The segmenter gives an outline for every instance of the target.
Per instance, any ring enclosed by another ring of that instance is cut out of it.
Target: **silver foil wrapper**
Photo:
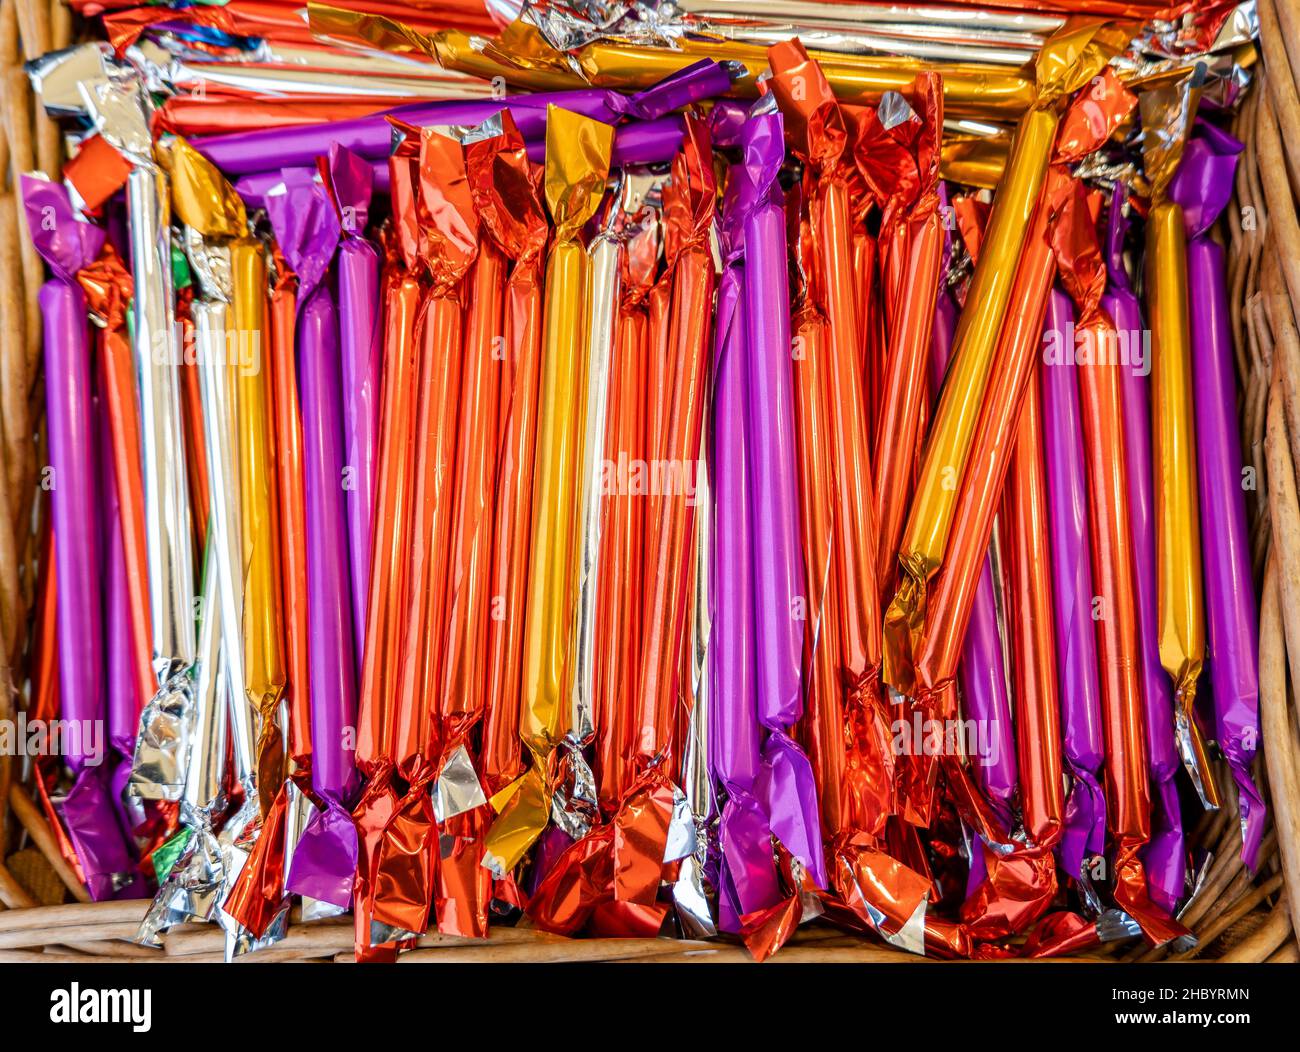
[[[175,924],[212,918],[225,878],[224,856],[211,822],[224,809],[223,780],[227,741],[225,737],[229,672],[222,655],[222,612],[217,597],[216,576],[209,546],[200,605],[199,654],[195,669],[197,681],[193,705],[192,746],[184,759],[187,776],[179,814],[183,828],[176,836],[187,838],[184,848],[163,881],[133,941],[145,945],[160,946],[162,934]]]
[[[621,284],[621,259],[624,245],[611,233],[603,233],[594,238],[588,249],[591,279],[591,308],[587,329],[584,432],[577,518],[581,528],[578,564],[578,602],[575,618],[576,670],[571,701],[570,736],[578,747],[590,740],[594,732],[593,713],[595,659],[594,654],[602,512],[602,491],[609,398],[609,380]]]
[[[239,626],[243,623],[243,577],[238,478],[235,461],[236,421],[235,390],[227,357],[227,304],[214,298],[194,303],[193,310],[200,393],[204,416],[204,439],[210,489],[211,529],[218,594],[225,624]],[[251,786],[255,771],[255,737],[252,711],[243,687],[245,680],[242,631],[236,629],[227,633],[225,652],[230,675],[228,698],[236,777],[247,787]],[[212,285],[204,291],[220,295],[220,286]],[[208,245],[208,255],[219,255],[219,248]],[[229,279],[229,259],[226,253],[224,275]],[[191,251],[192,262],[203,258]],[[209,272],[223,273],[219,268]]]
[[[682,770],[683,789],[676,791],[665,861],[682,860],[672,894],[679,923],[687,937],[700,938],[716,935],[717,931],[709,906],[704,877],[708,859],[710,817],[714,808],[708,765],[709,687],[708,662],[712,623],[712,610],[710,593],[712,538],[712,497],[708,472],[702,461],[697,484],[693,545],[694,567],[691,633],[691,684],[692,706]],[[711,422],[707,410],[703,422],[703,448],[707,448]]]
[[[87,112],[98,132],[133,164],[126,183],[134,294],[132,302],[133,348],[139,378],[146,537],[154,663],[160,690],[144,709],[129,791],[143,798],[177,800],[185,786],[186,722],[192,719],[194,685],[191,673],[196,654],[192,532],[184,453],[178,368],[182,358],[172,282],[169,199],[166,175],[154,164],[145,95],[134,73],[106,63],[104,79],[79,84]]]

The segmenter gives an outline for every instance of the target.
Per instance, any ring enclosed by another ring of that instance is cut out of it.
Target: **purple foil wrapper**
[[[1184,888],[1186,862],[1183,827],[1175,777],[1181,765],[1173,738],[1174,710],[1171,682],[1161,663],[1159,653],[1155,567],[1155,539],[1150,410],[1150,367],[1148,334],[1123,261],[1123,247],[1128,223],[1122,212],[1123,191],[1117,189],[1109,212],[1107,248],[1108,286],[1101,303],[1117,330],[1119,350],[1128,347],[1129,361],[1120,368],[1123,403],[1130,528],[1134,554],[1140,669],[1144,700],[1152,805],[1152,833],[1142,853],[1151,899],[1172,915]]]
[[[331,147],[328,168],[330,186],[343,231],[335,262],[342,378],[344,453],[353,485],[346,491],[354,623],[355,653],[359,662],[364,651],[365,619],[368,602],[381,389],[382,349],[382,320],[380,306],[380,256],[377,248],[365,237],[371,193],[368,163],[343,147]]]
[[[668,115],[674,110],[727,92],[732,79],[724,66],[706,59],[683,69],[651,87],[630,97],[609,90],[591,89],[509,96],[499,99],[411,103],[382,113],[345,121],[194,138],[192,144],[230,177],[312,165],[336,143],[371,161],[387,157],[391,143],[390,115],[414,126],[476,126],[508,107],[533,159],[540,161],[544,152],[547,104],[552,104],[611,124],[628,117],[634,119],[617,133],[611,162],[613,166],[669,161],[679,147],[684,126],[680,117]]]
[[[1246,519],[1237,402],[1225,280],[1224,249],[1207,234],[1230,197],[1241,143],[1207,124],[1199,124],[1171,187],[1171,196],[1183,204],[1188,233],[1187,264],[1196,424],[1208,660],[1216,739],[1238,786],[1243,840],[1241,858],[1254,872],[1265,824],[1266,808],[1250,773],[1259,738],[1258,685],[1258,623]]]
[[[633,121],[617,127],[611,154],[611,167],[665,163],[670,162],[681,147],[685,129],[684,119],[679,116],[667,116],[650,120]],[[286,166],[245,174],[235,182],[236,190],[250,208],[266,207],[267,195],[291,173],[312,173],[316,169],[306,166]],[[386,153],[375,157],[352,153],[370,168],[374,193],[389,193],[391,176]],[[544,126],[537,137],[525,139],[529,159],[539,164],[545,160]],[[340,143],[332,143],[329,147],[331,155],[335,149],[348,149]]]
[[[785,156],[783,120],[778,112],[752,114],[742,133],[743,161],[734,170],[740,183],[744,223],[744,315],[747,347],[746,438],[755,619],[756,697],[759,720],[768,730],[756,793],[765,804],[773,832],[806,867],[817,887],[827,886],[815,784],[809,760],[788,734],[803,713],[801,678],[803,624],[793,616],[796,600],[803,595],[795,441],[786,225],[777,177]]]
[[[672,74],[650,87],[629,97],[627,109],[628,115],[643,120],[653,120],[694,103],[726,93],[731,84],[731,77],[726,68],[712,59],[703,59]]]
[[[191,143],[228,175],[240,175],[296,167],[310,167],[336,143],[372,161],[384,158],[389,154],[392,128],[386,118],[390,115],[417,126],[476,126],[505,108],[509,108],[524,139],[544,141],[547,105],[551,103],[595,119],[612,122],[626,110],[626,97],[601,89],[509,96],[499,99],[410,103],[386,112],[339,122],[197,137]]]
[[[1061,866],[1071,878],[1078,878],[1086,859],[1105,850],[1105,798],[1097,777],[1104,758],[1104,738],[1092,603],[1094,595],[1088,529],[1087,486],[1074,349],[1074,312],[1069,298],[1059,289],[1052,289],[1045,324],[1045,344],[1061,351],[1061,360],[1048,362],[1042,372],[1043,417],[1048,426],[1045,448],[1056,643],[1064,759],[1071,779],[1060,852]]]
[[[358,856],[357,834],[347,809],[359,781],[347,728],[356,726],[357,670],[343,480],[343,419],[338,321],[332,290],[324,278],[340,237],[339,216],[321,184],[287,177],[284,192],[268,197],[268,212],[282,252],[299,279],[296,343],[303,440],[313,787],[326,806],[312,813],[293,857],[285,888],[347,908]]]
[[[993,564],[991,554],[984,561],[965,638],[958,673],[966,719],[978,720],[977,725],[988,728],[988,753],[972,765],[973,776],[1000,818],[1010,827],[1018,778],[1015,743],[1001,637],[998,626]],[[936,402],[946,372],[959,314],[958,306],[949,291],[939,291],[932,334],[930,384]],[[951,256],[951,234],[945,224],[945,260]],[[947,206],[946,188],[941,184],[941,205]]]
[[[719,826],[720,864],[719,924],[723,931],[739,931],[741,916],[774,905],[780,897],[768,818],[752,793],[761,768],[762,731],[757,712],[750,503],[746,434],[747,367],[742,265],[743,236],[738,195],[742,182],[732,174],[723,204],[720,242],[727,262],[718,286],[715,340],[712,471],[715,502],[711,595],[712,625],[710,640],[710,768],[726,795]]]
[[[116,898],[116,875],[130,872],[132,864],[109,792],[111,773],[106,761],[106,720],[100,550],[101,520],[97,479],[99,475],[85,297],[74,276],[96,258],[106,238],[102,230],[77,220],[65,188],[36,177],[22,176],[24,206],[35,246],[55,275],[38,293],[43,322],[53,530],[58,587],[57,616],[61,717],[69,731],[58,743],[75,780],[63,806],[63,816],[93,899]]]
[[[102,483],[106,561],[103,618],[106,652],[108,741],[129,769],[138,728],[140,706],[134,668],[134,645],[131,628],[130,602],[120,514],[119,495],[107,415],[100,410],[100,476]]]

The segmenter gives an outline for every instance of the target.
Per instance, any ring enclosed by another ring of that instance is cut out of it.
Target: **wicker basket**
[[[1259,872],[1251,877],[1238,858],[1241,838],[1235,798],[1192,830],[1190,837],[1214,859],[1182,919],[1198,936],[1197,948],[1171,957],[1248,962],[1298,962],[1300,954],[1290,917],[1300,914],[1300,722],[1287,682],[1300,689],[1300,512],[1295,465],[1300,456],[1300,345],[1294,305],[1300,305],[1299,154],[1286,146],[1300,141],[1300,0],[1259,0],[1264,62],[1234,130],[1247,146],[1237,177],[1235,205],[1225,213],[1232,320],[1240,385],[1244,456],[1261,481],[1249,510],[1260,615],[1260,677],[1263,756],[1257,775],[1270,807],[1270,826],[1261,848]],[[36,109],[21,63],[72,40],[73,20],[60,0],[0,0],[0,335],[0,562],[0,719],[12,718],[28,687],[25,662],[31,634],[41,518],[47,512],[37,484],[44,453],[39,317],[35,298],[44,273],[24,229],[16,195],[17,174],[35,168],[55,172],[61,145],[56,126]],[[224,936],[215,926],[187,925],[170,931],[160,952],[129,942],[147,906],[143,901],[91,903],[29,788],[19,783],[12,757],[0,758],[0,962],[128,962],[178,958],[191,962],[223,959]],[[736,942],[657,939],[560,939],[522,928],[497,928],[485,943],[429,934],[402,961],[571,961],[740,962],[750,958]],[[815,923],[804,926],[778,957],[785,962],[921,962],[920,958]],[[260,961],[352,960],[353,929],[349,918],[293,925],[284,941],[253,956]],[[1169,951],[1109,945],[1089,956],[1106,960],[1170,960]],[[1224,770],[1219,784],[1232,790]]]

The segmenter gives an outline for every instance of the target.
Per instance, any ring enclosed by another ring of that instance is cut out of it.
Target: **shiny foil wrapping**
[[[1004,501],[1003,516],[1007,556],[1009,629],[1012,639],[1013,671],[1020,688],[1013,693],[1022,807],[1025,832],[1038,847],[1054,847],[1064,827],[1063,771],[1060,716],[1058,708],[1057,647],[1054,635],[1047,477],[1042,438],[1044,428],[1043,401],[1038,375],[1031,374],[1026,385]]]
[[[426,277],[416,329],[420,362],[413,448],[414,468],[410,549],[405,555],[407,580],[398,661],[395,761],[408,786],[383,831],[376,860],[374,914],[376,921],[402,931],[423,932],[428,925],[435,860],[434,810],[428,787],[435,776],[442,729],[438,701],[443,673],[450,656],[445,649],[447,582],[450,569],[457,428],[461,389],[463,335],[460,286],[476,256],[477,224],[466,179],[462,143],[436,129],[400,130],[411,153],[393,162],[406,164],[415,205],[403,217],[418,222],[416,250]]]
[[[358,670],[365,643],[365,616],[368,607],[382,374],[383,336],[379,249],[366,237],[374,171],[343,145],[330,145],[325,181],[330,198],[337,211],[341,232],[336,261],[345,463],[349,555],[356,659]]]
[[[356,833],[347,810],[358,782],[348,729],[355,724],[357,669],[345,516],[342,377],[338,315],[327,273],[342,231],[337,212],[322,186],[312,182],[287,179],[281,191],[268,198],[268,213],[278,241],[298,281],[291,358],[297,366],[284,380],[292,383],[297,396],[301,442],[298,479],[302,492],[301,549],[306,563],[302,569],[309,637],[307,683],[310,706],[294,705],[291,710],[291,741],[305,739],[311,746],[310,780],[295,778],[301,786],[309,786],[323,806],[307,808],[307,821],[294,839],[284,888],[343,910],[349,905],[356,866]],[[278,466],[283,487],[287,468],[282,459]],[[294,720],[306,720],[307,727],[294,727]]]
[[[1060,31],[1047,42],[1035,61],[1039,91],[1038,103],[1020,119],[966,299],[971,309],[963,311],[954,340],[952,359],[934,419],[899,555],[900,584],[885,616],[884,680],[904,693],[913,689],[915,680],[910,653],[927,618],[927,583],[942,562],[992,366],[994,349],[1011,300],[1011,285],[1023,248],[1032,211],[1039,197],[1059,119],[1054,106],[1057,99],[1090,80],[1122,43],[1120,36],[1096,24]]]
[[[723,931],[739,932],[743,916],[772,907],[780,898],[769,820],[754,792],[761,765],[762,732],[756,705],[753,617],[753,583],[746,414],[748,333],[744,313],[744,234],[741,189],[747,183],[734,165],[727,183],[720,219],[720,245],[725,263],[717,292],[714,363],[713,450],[714,515],[712,605],[710,766],[722,796],[719,830],[719,925]]]
[[[1192,354],[1192,384],[1195,390],[1199,508],[1202,524],[1207,648],[1216,739],[1237,784],[1242,824],[1242,858],[1253,871],[1264,824],[1264,804],[1252,779],[1251,766],[1259,736],[1256,603],[1250,567],[1243,474],[1228,323],[1224,249],[1208,233],[1229,199],[1241,143],[1209,126],[1199,129],[1188,145],[1171,187],[1171,197],[1182,202],[1188,237],[1187,266]]]
[[[278,711],[285,684],[283,603],[281,591],[278,504],[274,495],[273,419],[270,398],[270,371],[267,365],[267,268],[264,246],[249,237],[236,237],[230,244],[232,291],[227,334],[228,347],[232,329],[239,352],[239,371],[235,382],[239,407],[237,460],[240,494],[242,556],[245,575],[245,600],[242,626],[245,654],[245,690],[257,713],[257,790],[264,815],[278,792],[284,773],[284,745]]]
[[[1079,877],[1087,860],[1103,852],[1105,826],[1104,799],[1098,778],[1105,750],[1100,703],[1092,599],[1094,595],[1087,530],[1086,475],[1079,417],[1077,377],[1073,351],[1074,314],[1066,294],[1053,289],[1048,305],[1044,335],[1058,351],[1041,369],[1041,422],[1046,424],[1044,441],[1049,510],[1056,660],[1059,672],[1062,742],[1070,780],[1061,857],[1062,868],[1072,877]]]
[[[1206,808],[1220,805],[1195,709],[1196,688],[1204,661],[1205,634],[1196,461],[1195,421],[1191,392],[1191,339],[1188,308],[1186,234],[1181,205],[1167,198],[1167,188],[1182,154],[1189,109],[1194,108],[1196,89],[1186,81],[1142,94],[1142,122],[1152,128],[1144,148],[1147,175],[1152,181],[1153,204],[1147,218],[1146,284],[1152,353],[1152,451],[1156,483],[1155,500],[1158,638],[1162,664],[1173,681],[1175,706],[1175,741],[1184,764]]]
[[[1121,371],[1130,530],[1133,538],[1140,671],[1152,802],[1152,836],[1143,855],[1151,899],[1171,914],[1183,892],[1186,863],[1183,826],[1175,776],[1181,766],[1174,740],[1173,689],[1160,661],[1156,620],[1156,593],[1149,371],[1130,360],[1129,366]],[[1128,223],[1124,190],[1116,189],[1108,209],[1107,244],[1108,285],[1101,304],[1115,325],[1117,340],[1140,341],[1145,331],[1139,300],[1133,292],[1123,256]]]
[[[524,641],[520,733],[531,754],[533,766],[492,800],[500,814],[487,837],[483,862],[498,878],[513,869],[547,824],[550,797],[545,777],[550,753],[568,731],[570,617],[576,598],[569,570],[575,541],[569,517],[575,502],[579,410],[573,378],[582,376],[589,284],[586,253],[578,238],[581,228],[594,213],[604,192],[612,132],[609,126],[552,106],[547,115],[548,146],[544,190],[555,231],[546,266],[541,368]]]
[[[133,164],[126,183],[133,281],[132,339],[139,382],[146,535],[154,668],[160,689],[145,707],[133,768],[131,792],[144,798],[176,799],[180,794],[187,734],[179,726],[190,722],[192,691],[189,669],[195,658],[193,562],[178,369],[180,350],[173,322],[174,304],[169,230],[170,203],[166,176],[155,166],[144,121],[144,106],[139,86],[126,79],[96,83],[92,103],[96,125]]]
[[[96,257],[105,240],[101,229],[75,219],[65,187],[28,175],[23,180],[23,198],[30,229],[39,233],[35,245],[55,275],[38,292],[43,325],[45,360],[52,371],[46,385],[55,559],[60,584],[57,605],[60,716],[77,729],[66,758],[75,781],[62,806],[63,816],[90,893],[94,899],[112,898],[130,881],[131,857],[111,799],[111,769],[103,752],[95,753],[96,739],[104,749],[108,710],[104,673],[105,637],[102,626],[100,560],[104,557],[96,478],[98,473],[87,301],[75,275]],[[176,773],[183,777],[189,728],[183,725],[174,760]]]
[[[745,405],[745,446],[752,558],[755,695],[758,720],[767,731],[754,792],[763,804],[773,834],[800,862],[817,886],[826,887],[827,879],[813,773],[805,753],[792,736],[804,711],[800,679],[803,644],[802,622],[794,615],[804,598],[796,458],[786,228],[777,176],[784,156],[784,122],[779,112],[753,114],[741,132],[745,163],[739,174],[744,243]]]
[[[503,111],[501,135],[468,145],[467,166],[475,201],[487,237],[492,238],[513,263],[504,291],[502,330],[503,357],[498,419],[500,442],[492,532],[492,613],[488,625],[487,692],[490,700],[483,724],[480,773],[485,791],[491,798],[523,772],[522,740],[519,735],[526,592],[528,575],[542,330],[543,258],[548,229],[541,199],[542,169],[529,163],[521,136],[509,111]]]

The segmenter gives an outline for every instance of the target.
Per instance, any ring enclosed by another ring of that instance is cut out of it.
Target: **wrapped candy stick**
[[[406,161],[415,187],[415,208],[404,213],[404,221],[418,221],[419,257],[429,280],[422,297],[417,337],[420,343],[419,407],[414,434],[414,484],[404,630],[399,655],[401,674],[397,699],[396,762],[409,787],[385,829],[377,862],[377,880],[391,892],[375,898],[374,915],[379,922],[404,931],[423,932],[427,926],[433,868],[434,814],[428,788],[435,775],[441,730],[437,700],[448,655],[445,646],[447,583],[454,504],[450,481],[454,476],[462,358],[461,283],[477,252],[477,224],[465,175],[462,143],[433,129],[409,129],[404,132],[416,156]]]
[[[341,368],[338,317],[327,273],[342,229],[335,209],[321,185],[289,178],[281,191],[268,198],[269,219],[298,282],[292,361],[297,365],[291,378],[298,392],[302,437],[303,528],[306,560],[304,571],[309,631],[311,786],[323,806],[312,811],[295,849],[285,883],[286,889],[344,910],[350,902],[357,860],[357,834],[347,810],[359,780],[346,729],[354,724],[356,713],[356,663],[345,523],[346,501],[343,487]]]
[[[99,386],[109,429],[117,491],[131,637],[135,656],[137,721],[140,707],[153,695],[155,682],[151,662],[151,634],[144,513],[144,493],[140,459],[140,417],[131,346],[127,330],[127,315],[133,295],[133,281],[116,251],[107,243],[96,260],[81,269],[77,275],[91,314],[103,324],[98,329]]]
[[[747,458],[747,374],[748,328],[745,322],[743,195],[759,182],[745,178],[736,165],[731,169],[722,206],[720,238],[725,264],[718,288],[715,328],[713,466],[716,505],[713,559],[713,644],[710,655],[711,727],[711,769],[724,795],[719,828],[719,924],[723,931],[739,932],[742,916],[772,907],[780,897],[768,818],[753,791],[761,769],[762,730],[757,711],[752,553],[750,477]]]
[[[1067,296],[1054,289],[1048,303],[1045,333],[1047,361],[1042,371],[1041,422],[1047,425],[1044,437],[1048,493],[1053,607],[1060,691],[1062,744],[1071,781],[1061,852],[1061,866],[1072,879],[1079,879],[1087,860],[1103,851],[1105,826],[1104,798],[1097,778],[1104,756],[1092,599],[1094,595],[1087,531],[1086,482],[1074,358],[1074,316]]]
[[[797,41],[772,47],[773,91],[786,118],[786,134],[798,154],[811,166],[810,210],[826,302],[829,373],[824,377],[838,411],[829,416],[836,500],[832,537],[833,569],[840,595],[838,623],[827,628],[838,633],[843,681],[854,691],[879,664],[881,631],[875,568],[877,533],[861,354],[855,346],[861,334],[856,301],[852,294],[848,192],[849,159],[843,154],[848,142],[843,117],[826,78]]]
[[[623,98],[603,89],[585,89],[545,95],[514,95],[496,99],[409,104],[381,114],[324,124],[197,138],[194,144],[216,165],[231,176],[298,166],[311,166],[336,143],[367,159],[378,160],[385,157],[390,150],[391,127],[385,117],[394,117],[411,126],[475,126],[507,108],[526,142],[545,138],[548,105],[607,122],[617,117]]]
[[[498,878],[513,869],[547,824],[549,796],[545,775],[551,752],[564,736],[569,627],[574,598],[568,580],[573,539],[565,521],[574,500],[578,411],[572,381],[581,363],[588,292],[587,257],[579,239],[581,228],[594,213],[604,192],[612,132],[609,126],[552,106],[547,115],[548,148],[545,190],[556,233],[547,261],[542,361],[525,627],[520,733],[532,756],[532,767],[493,799],[499,815],[487,837],[483,862]]]
[[[480,228],[477,257],[465,284],[466,310],[462,367],[462,396],[453,490],[455,505],[450,537],[451,561],[446,583],[446,656],[439,702],[441,727],[433,800],[442,838],[438,875],[437,914],[439,932],[466,937],[486,937],[490,874],[480,865],[479,849],[488,818],[480,808],[487,803],[471,753],[471,735],[487,709],[488,630],[491,608],[491,550],[495,487],[500,445],[501,343],[507,260],[498,243]],[[503,127],[495,118],[469,133],[465,143],[467,177],[470,147],[477,142],[500,144]]]
[[[421,286],[417,276],[419,257],[415,195],[416,182],[409,154],[392,157],[395,242],[384,275],[385,314],[383,403],[380,420],[372,559],[358,712],[357,763],[368,782],[353,815],[358,830],[359,858],[354,894],[355,944],[362,960],[391,956],[393,945],[384,946],[391,927],[373,919],[373,904],[380,891],[376,871],[382,835],[399,802],[392,780],[396,765],[398,701],[401,670],[399,656],[405,620],[411,524],[410,506],[414,490],[414,444],[421,356],[417,330]]]
[[[740,133],[745,162],[740,171],[744,228],[745,422],[745,450],[750,502],[754,619],[755,694],[758,719],[767,731],[755,793],[764,806],[773,833],[804,866],[817,887],[827,882],[814,780],[808,759],[790,735],[804,712],[800,675],[802,644],[800,620],[791,615],[801,598],[803,570],[799,536],[793,393],[786,233],[777,176],[784,158],[784,125],[780,112],[754,113]]]
[[[1181,203],[1188,236],[1187,265],[1192,343],[1192,380],[1195,390],[1198,478],[1206,608],[1207,644],[1216,739],[1237,783],[1242,827],[1242,860],[1254,871],[1265,822],[1265,807],[1250,771],[1259,738],[1257,650],[1258,630],[1245,511],[1243,476],[1228,321],[1224,249],[1209,233],[1229,199],[1241,143],[1205,122],[1197,127],[1170,188],[1171,199]]]
[[[646,507],[645,479],[633,480],[634,465],[647,463],[648,375],[650,361],[648,301],[661,257],[662,179],[654,178],[644,190],[641,206],[630,220],[624,256],[614,364],[611,373],[611,419],[606,456],[618,475],[601,557],[609,566],[602,579],[598,627],[603,637],[617,642],[598,651],[596,675],[597,706],[596,769],[598,798],[603,814],[614,814],[628,785],[631,768],[630,740],[643,632],[641,604],[627,599],[643,594],[645,513]],[[629,173],[634,178],[644,182],[644,176]]]
[[[229,307],[233,292],[228,240],[242,234],[242,206],[216,171],[182,139],[175,139],[163,156],[168,164],[177,215],[186,226],[186,248],[201,294],[192,304],[203,416],[205,457],[211,488],[210,559],[224,626],[242,625],[245,591],[243,568],[241,499],[238,481],[236,377],[240,364],[237,344],[233,353],[228,338]],[[251,709],[244,695],[245,650],[242,632],[229,628],[222,634],[222,661],[232,699],[229,726],[237,779],[250,797],[254,795],[255,749]]]
[[[902,578],[886,615],[883,678],[902,692],[911,692],[916,682],[911,655],[927,618],[927,583],[942,563],[990,375],[1000,330],[1009,307],[1016,260],[1023,254],[1030,217],[1041,191],[1058,122],[1056,101],[1090,80],[1125,42],[1123,31],[1096,23],[1062,29],[1046,43],[1034,62],[1039,88],[1037,103],[1020,119],[1005,173],[997,193],[967,300],[972,307],[962,313],[954,340],[953,358],[937,410],[899,555]]]
[[[1076,183],[1068,209],[1079,221],[1070,223],[1075,235],[1057,242],[1070,248],[1059,253],[1061,281],[1078,308],[1077,347],[1090,348],[1096,353],[1079,356],[1078,379],[1089,488],[1089,532],[1097,617],[1095,621],[1106,751],[1106,814],[1112,849],[1112,896],[1116,907],[1137,924],[1150,944],[1157,945],[1183,934],[1185,930],[1151,901],[1140,855],[1150,836],[1150,797],[1139,662],[1134,554],[1129,523],[1127,467],[1121,381],[1122,365],[1111,351],[1117,343],[1113,323],[1099,308],[1106,278],[1106,268],[1096,233],[1092,203],[1083,187]]]
[[[1048,537],[1049,517],[1046,470],[1042,445],[1044,405],[1038,375],[1031,374],[1026,385],[1004,501],[1004,526],[1007,543],[1009,630],[1013,643],[1013,663],[1019,688],[1013,693],[1020,789],[1025,831],[1033,844],[1044,849],[1056,846],[1064,827],[1063,773],[1060,716],[1058,708],[1057,659],[1052,610],[1052,555]]]
[[[1175,775],[1181,766],[1174,740],[1173,696],[1170,681],[1160,662],[1156,615],[1155,549],[1151,447],[1149,362],[1143,343],[1145,329],[1137,296],[1132,291],[1123,256],[1128,223],[1123,190],[1117,187],[1109,210],[1107,248],[1108,286],[1101,305],[1114,322],[1120,357],[1127,346],[1131,351],[1121,375],[1130,527],[1133,541],[1140,674],[1152,801],[1152,834],[1143,856],[1152,900],[1171,915],[1183,890],[1186,864],[1183,827]]]
[[[237,236],[230,244],[233,295],[230,316],[240,359],[237,387],[239,435],[237,457],[240,493],[241,535],[246,586],[243,625],[245,656],[245,688],[258,716],[257,745],[257,790],[264,815],[270,809],[283,779],[284,747],[278,712],[285,685],[283,609],[280,582],[281,568],[277,505],[273,491],[274,481],[269,372],[263,365],[268,329],[266,319],[267,266],[263,244],[247,236]]]
[[[919,116],[897,95],[885,95],[871,128],[873,134],[860,138],[854,148],[858,164],[882,204],[881,231],[881,274],[886,284],[887,323],[885,380],[874,444],[876,455],[875,500],[880,530],[876,579],[884,589],[892,583],[914,467],[914,454],[922,428],[921,404],[926,392],[926,367],[939,284],[943,240],[937,190],[940,140],[943,118],[941,89],[936,75],[918,77],[915,98]]]
[[[1007,679],[996,592],[994,558],[991,550],[984,560],[964,641],[958,670],[965,715],[988,729],[987,753],[977,758],[973,770],[976,782],[985,793],[997,817],[1005,827],[1010,827],[1014,798],[1018,785],[1018,775]],[[956,326],[957,308],[951,294],[945,291],[939,294],[932,334],[932,389],[940,388],[951,350],[951,342]]]
[[[1186,233],[1181,205],[1168,198],[1168,189],[1180,159],[1199,96],[1199,74],[1193,74],[1174,84],[1146,91],[1141,98],[1146,173],[1151,182],[1152,206],[1147,221],[1146,284],[1152,345],[1152,455],[1155,466],[1155,505],[1158,627],[1161,662],[1173,681],[1175,706],[1175,741],[1184,764],[1206,809],[1218,808],[1220,801],[1195,713],[1196,688],[1204,660],[1205,633],[1194,410],[1192,404],[1191,342],[1188,306]]]
[[[541,170],[528,162],[524,144],[509,110],[504,110],[499,140],[489,139],[468,146],[466,162],[475,204],[485,231],[514,262],[506,286],[503,310],[504,353],[500,416],[501,446],[494,511],[492,574],[493,613],[488,626],[488,707],[483,726],[480,773],[486,793],[493,797],[523,772],[522,742],[519,735],[526,590],[528,576],[542,328],[543,254],[549,230],[541,200]]]
[[[295,334],[299,279],[277,246],[273,246],[273,273],[270,292],[267,357],[271,376],[277,491],[280,511],[279,518],[286,665],[285,700],[288,717],[288,774],[302,786],[311,785],[311,758],[306,531],[303,486],[302,424],[296,371]]]
[[[681,489],[691,485],[697,460],[706,382],[709,310],[713,297],[714,276],[707,240],[716,209],[711,147],[707,122],[690,116],[686,141],[673,163],[673,178],[665,192],[665,221],[677,244],[671,253],[672,303],[667,333],[666,360],[668,391],[661,439],[656,440],[655,455],[686,479]],[[646,567],[656,567],[646,598],[646,627],[633,754],[640,771],[659,761],[667,765],[669,778],[677,758],[672,757],[673,699],[676,695],[684,634],[692,516],[687,492],[672,492],[677,486],[670,475],[651,497],[647,514]]]
[[[609,640],[597,640],[597,617],[602,575],[609,572],[608,563],[600,558],[604,518],[608,507],[604,456],[610,432],[611,379],[624,257],[623,238],[618,228],[632,199],[633,182],[624,174],[610,191],[595,221],[599,229],[587,245],[589,288],[581,414],[577,463],[578,491],[573,515],[578,532],[574,554],[577,589],[569,726],[565,741],[566,782],[564,803],[552,812],[563,817],[564,831],[575,840],[585,836],[596,816],[595,781],[582,753],[597,735],[596,679],[598,646],[608,652]]]
[[[44,353],[50,373],[45,388],[50,443],[52,508],[59,589],[57,604],[61,717],[76,729],[66,756],[75,781],[63,805],[63,816],[91,894],[96,900],[112,898],[133,867],[110,796],[110,769],[103,765],[106,705],[100,576],[100,502],[97,495],[92,385],[86,299],[75,275],[98,255],[104,241],[103,230],[77,219],[65,188],[34,175],[22,177],[24,205],[37,248],[55,275],[40,290],[39,297],[45,336]]]
[[[325,184],[338,214],[341,234],[336,259],[336,272],[340,349],[342,365],[344,440],[347,503],[355,649],[358,665],[364,651],[366,610],[368,606],[381,389],[382,341],[382,304],[379,279],[379,252],[366,235],[372,185],[372,170],[343,145],[332,144],[325,167]]]

